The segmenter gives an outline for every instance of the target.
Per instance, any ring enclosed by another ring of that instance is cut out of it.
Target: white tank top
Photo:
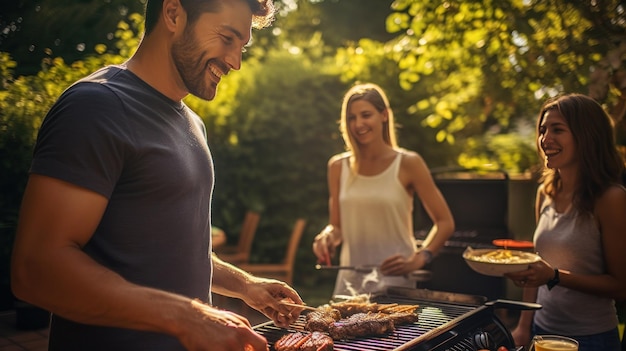
[[[342,160],[339,199],[341,227],[343,240],[340,256],[340,264],[353,266],[368,265],[378,266],[387,258],[398,253],[406,257],[412,255],[417,248],[413,233],[413,199],[399,181],[398,176],[403,152],[398,152],[397,156],[387,169],[374,176],[355,175],[349,167],[348,156]],[[415,283],[403,277],[382,276],[378,270],[374,270],[370,273],[362,273],[346,270],[340,270],[337,279],[334,294],[349,295],[356,293],[373,293],[381,291],[387,286],[396,286],[415,287]]]

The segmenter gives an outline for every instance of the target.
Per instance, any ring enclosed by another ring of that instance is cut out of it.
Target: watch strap
[[[559,271],[556,267],[554,270],[555,273],[553,278],[546,283],[547,286],[549,290],[550,290],[556,286],[560,281],[560,276]]]

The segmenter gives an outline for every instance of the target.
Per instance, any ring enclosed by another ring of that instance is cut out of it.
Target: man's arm
[[[286,327],[296,320],[302,309],[285,305],[279,302],[284,301],[300,304],[304,303],[296,291],[284,282],[273,279],[267,279],[254,276],[230,264],[223,261],[213,254],[213,292],[226,296],[238,298],[242,300],[251,307],[264,314],[278,325]]]
[[[81,323],[159,332],[175,336],[188,350],[225,350],[242,349],[251,344],[253,350],[266,350],[267,346],[265,339],[253,331],[245,318],[226,311],[221,311],[183,296],[130,283],[114,272],[99,264],[83,252],[82,248],[92,236],[103,214],[108,202],[105,197],[89,190],[46,176],[32,175],[29,180],[23,200],[12,259],[11,284],[16,297],[41,307],[65,318]],[[218,345],[214,340],[222,340]]]
[[[168,321],[162,308],[170,310],[189,304],[189,299],[157,290],[131,284],[116,273],[97,263],[82,251],[82,247],[90,240],[107,206],[107,199],[102,195],[57,179],[39,175],[32,175],[29,180],[23,200],[12,259],[12,288],[17,297],[46,309],[75,322],[173,333],[174,321]],[[161,308],[154,308],[156,302]]]

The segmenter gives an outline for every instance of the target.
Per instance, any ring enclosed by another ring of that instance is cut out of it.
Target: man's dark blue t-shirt
[[[93,236],[83,249],[93,259],[133,283],[156,288],[207,301],[211,282],[211,262],[209,254],[210,232],[210,205],[214,179],[212,158],[208,148],[204,126],[200,118],[185,105],[167,98],[122,66],[109,66],[81,80],[65,91],[46,116],[38,136],[31,172],[56,178],[99,193],[110,199],[105,213]],[[50,351],[89,350],[184,350],[175,338],[161,334],[80,324],[54,315],[50,332]]]

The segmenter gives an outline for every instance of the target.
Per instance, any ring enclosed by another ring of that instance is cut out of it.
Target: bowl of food
[[[507,273],[518,272],[527,269],[528,265],[541,260],[540,256],[534,253],[517,250],[503,249],[475,249],[468,247],[463,254],[464,259],[471,269],[481,274],[491,276],[500,277]]]

